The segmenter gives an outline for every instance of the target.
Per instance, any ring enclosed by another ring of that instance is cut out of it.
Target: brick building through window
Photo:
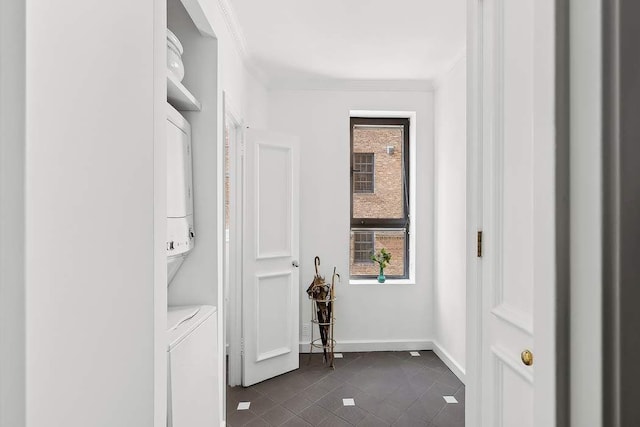
[[[364,279],[377,277],[379,266],[370,260],[371,254],[384,248],[392,254],[391,264],[385,269],[385,275],[389,278],[408,278],[409,241],[408,237],[409,219],[409,120],[396,118],[360,118],[352,117],[351,122],[351,226],[350,253],[350,275],[352,279]]]

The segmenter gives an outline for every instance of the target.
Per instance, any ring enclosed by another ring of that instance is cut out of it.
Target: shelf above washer
[[[177,110],[186,111],[201,111],[201,104],[189,90],[171,74],[167,74],[167,99],[171,105],[173,105]]]

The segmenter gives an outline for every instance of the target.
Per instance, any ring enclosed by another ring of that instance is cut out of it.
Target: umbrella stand
[[[330,293],[330,301],[327,303],[328,307],[328,322],[330,324],[326,326],[328,334],[328,342],[330,342],[330,367],[335,369],[334,360],[334,352],[335,342],[333,334],[334,330],[335,319],[333,315],[333,302],[336,298],[335,291],[335,283],[336,275],[340,281],[340,275],[336,273],[336,267],[334,267],[332,278]]]
[[[307,291],[309,298],[313,299],[312,312],[315,316],[315,322],[312,318],[312,322],[319,324],[320,340],[322,342],[323,354],[323,360],[325,363],[327,359],[326,350],[327,339],[326,332],[323,328],[322,324],[326,323],[326,301],[329,289],[325,282],[324,277],[320,276],[319,269],[320,263],[320,259],[317,255],[314,260],[315,271],[315,275],[311,284],[308,288]],[[313,336],[313,327],[312,330],[312,338],[309,361],[313,352],[314,343]]]
[[[333,338],[333,326],[335,319],[333,316],[333,303],[335,300],[335,278],[340,276],[334,271],[331,286],[327,285],[324,279],[319,273],[319,269],[320,261],[319,257],[315,257],[315,275],[313,280],[307,291],[308,296],[312,301],[312,324],[317,324],[319,330],[320,338],[314,339],[313,326],[311,329],[311,337],[309,363],[314,349],[315,348],[322,348],[323,352],[323,363],[330,363],[330,367],[334,368],[334,353],[335,341]]]
[[[309,362],[314,348],[323,349],[323,363],[330,363],[330,366],[333,367],[333,351],[335,346],[335,342],[333,338],[333,328],[334,320],[333,316],[329,314],[329,308],[335,300],[331,298],[327,293],[324,298],[312,298],[312,325],[317,323],[320,337],[314,340],[314,326],[311,330],[311,338]]]

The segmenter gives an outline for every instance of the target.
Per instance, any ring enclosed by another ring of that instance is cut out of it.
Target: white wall
[[[0,213],[2,217],[0,255],[0,426],[147,426],[164,424],[165,406],[166,341],[165,336],[166,275],[163,239],[154,238],[164,232],[164,213],[155,208],[165,205],[158,182],[164,182],[163,166],[164,99],[157,99],[165,84],[164,65],[164,34],[157,33],[165,21],[163,0],[144,0],[133,5],[120,1],[57,2],[11,0],[1,2],[0,20],[0,128],[2,145],[0,153]],[[247,71],[222,19],[215,17],[223,60],[221,81],[241,118],[248,124],[266,128],[267,91]],[[71,44],[75,49],[59,49],[61,39]],[[114,34],[112,23],[118,21],[118,32]]]
[[[297,135],[301,138],[301,230],[300,234],[301,322],[308,323],[311,317],[310,303],[305,292],[314,275],[313,259],[317,254],[321,259],[321,273],[330,279],[333,267],[343,276],[342,283],[337,285],[336,323],[335,334],[339,347],[344,350],[396,348],[408,347],[419,348],[432,338],[433,229],[433,96],[431,92],[401,92],[329,90],[277,90],[269,93],[269,126],[271,130]],[[417,115],[417,181],[415,185],[417,193],[417,217],[415,221],[417,236],[417,283],[413,285],[349,285],[350,185],[350,135],[349,128],[350,110],[416,111]]]
[[[119,0],[59,1],[29,0],[26,11],[26,186],[24,190],[26,207],[26,285],[26,422],[29,427],[50,426],[154,426],[154,410],[160,403],[154,393],[156,345],[165,335],[155,336],[154,301],[156,283],[164,280],[157,273],[154,256],[162,252],[164,242],[154,240],[157,223],[154,216],[155,144],[165,142],[154,138],[165,118],[159,106],[156,74],[158,57],[156,27],[162,20],[153,0],[134,2]]]
[[[238,48],[225,25],[219,37],[219,44],[221,51],[221,67],[222,88],[225,93],[226,100],[231,108],[233,114],[247,126],[254,128],[267,129],[268,92],[263,82],[250,72]]]
[[[463,373],[465,369],[466,309],[466,59],[462,56],[449,71],[438,80],[435,93],[435,231],[436,238],[435,259],[434,303],[433,308],[435,339],[440,347],[458,365]]]
[[[246,126],[257,128],[267,128],[267,103],[268,93],[260,72],[247,60],[244,50],[244,41],[238,32],[237,22],[228,0],[219,0],[211,3],[215,3],[215,8],[212,12],[210,17],[216,33],[220,55],[220,63],[221,87],[225,93],[225,97],[237,119],[242,120]]]
[[[25,2],[21,0],[0,2],[0,221],[0,421],[0,427],[24,426],[25,422],[25,257],[24,187],[25,181],[25,33]]]

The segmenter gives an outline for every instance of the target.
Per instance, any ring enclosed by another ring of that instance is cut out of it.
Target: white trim
[[[416,214],[417,194],[416,188],[417,180],[416,166],[417,164],[417,135],[416,131],[417,125],[417,113],[414,111],[387,111],[365,110],[350,110],[350,117],[383,118],[405,118],[410,120],[409,131],[409,204],[410,209],[409,216],[410,220],[409,233],[409,277],[404,284],[416,283],[416,249],[417,245],[416,238],[416,226],[417,218]]]
[[[271,79],[269,82],[269,88],[275,90],[298,90],[321,91],[369,91],[400,92],[434,92],[434,87],[433,80],[429,79],[419,80],[368,80],[320,78],[313,79],[297,78],[288,78],[284,79]]]
[[[217,2],[222,14],[223,18],[236,47],[238,51],[244,59],[248,59],[250,56],[248,50],[245,36],[243,31],[236,16],[232,6],[228,0],[218,0]]]
[[[419,339],[417,340],[355,340],[339,341],[336,343],[335,352],[362,352],[385,351],[408,351],[433,350],[433,341],[428,339]],[[308,342],[300,342],[300,353],[308,354],[310,346]],[[314,349],[314,352],[322,352],[322,349]]]
[[[350,279],[349,282],[350,285],[361,285],[359,286],[368,285],[378,286],[391,285],[415,285],[417,281],[410,279],[388,279],[383,283],[378,282],[377,279]]]
[[[449,354],[438,342],[434,341],[433,344],[433,351],[447,366],[460,380],[464,384],[466,384],[466,375],[464,367]]]
[[[240,385],[242,377],[241,343],[242,337],[242,292],[241,287],[242,277],[242,171],[243,151],[242,153],[244,123],[231,102],[227,93],[223,91],[223,142],[225,127],[228,118],[228,125],[235,128],[236,141],[230,141],[230,157],[229,161],[230,171],[230,213],[231,217],[229,235],[229,258],[228,265],[229,295],[223,295],[222,306],[228,300],[229,337],[225,335],[225,342],[229,348],[228,352],[229,356],[228,373],[226,377],[230,386]],[[226,319],[223,314],[220,319],[226,323]],[[236,286],[232,289],[231,284],[235,282]],[[224,333],[226,334],[227,329],[225,324]],[[224,221],[222,225],[224,231]],[[225,288],[223,284],[223,293]]]
[[[416,115],[416,111],[401,111],[379,110],[349,110],[350,116],[351,117],[382,118],[408,118],[413,121],[415,121]]]
[[[466,53],[466,46],[450,63],[446,70],[436,77],[432,81],[433,90],[436,91],[440,88],[445,78],[449,74],[466,59],[467,51]]]
[[[224,283],[224,249],[225,243],[223,238],[224,234],[224,214],[225,210],[224,201],[224,129],[221,125],[224,121],[224,93],[222,89],[222,75],[221,52],[219,48],[215,51],[216,65],[216,95],[215,100],[216,132],[215,141],[216,147],[215,172],[216,208],[216,285],[216,300],[218,321],[217,326],[217,338],[218,342],[217,349],[217,371],[220,375],[217,380],[219,412],[219,420],[222,422],[226,420],[226,392],[227,388],[225,382],[226,366],[225,347],[218,343],[223,342],[226,331],[224,297],[224,287],[220,285]]]
[[[288,353],[292,351],[291,347],[295,347],[295,343],[289,347],[281,347],[276,349],[265,351],[261,351],[260,344],[261,332],[260,311],[261,297],[260,299],[261,289],[260,282],[264,279],[270,279],[282,277],[286,277],[288,284],[287,290],[288,298],[286,307],[278,307],[282,310],[285,310],[285,318],[292,318],[292,313],[293,305],[297,303],[292,300],[292,288],[294,285],[294,272],[290,270],[284,270],[261,274],[255,274],[254,286],[255,304],[254,309],[256,314],[255,319],[255,328],[256,348],[255,361],[259,362]],[[293,333],[293,328],[291,324],[287,324],[287,329],[284,335],[289,338]]]
[[[257,359],[256,357],[256,362],[260,362],[266,360],[286,354],[291,353],[292,349],[289,347],[280,347],[282,348],[272,350],[268,352],[258,354]]]
[[[255,256],[256,260],[263,260],[280,258],[293,257],[293,241],[294,237],[293,222],[293,206],[291,205],[293,186],[292,180],[293,176],[289,175],[286,190],[288,206],[285,208],[288,216],[285,220],[289,234],[287,241],[288,247],[270,252],[262,252],[261,227],[268,228],[272,224],[263,224],[260,212],[261,202],[260,198],[261,194],[260,190],[255,192],[254,209],[254,217],[256,218],[255,233],[255,244],[256,252]],[[286,154],[286,167],[289,171],[292,167],[292,159],[293,155],[291,147],[281,146],[283,145],[261,142],[256,142],[255,147],[255,188],[260,189],[260,171],[262,167],[261,163],[262,159],[261,154],[266,152],[266,150],[273,150]]]
[[[229,31],[230,37],[248,72],[269,89],[276,90],[350,91],[433,92],[435,88],[435,79],[355,79],[290,77],[284,78],[275,78],[266,74],[255,60],[230,0],[216,0],[223,19]],[[445,72],[441,76],[449,72],[467,52],[464,50],[454,58]]]
[[[479,278],[482,274],[482,262],[475,254],[476,232],[481,229],[482,215],[480,192],[482,187],[481,150],[482,125],[481,120],[482,104],[481,83],[482,76],[480,72],[482,53],[482,24],[483,4],[482,0],[467,0],[467,167],[467,267],[466,282],[467,305],[466,328],[466,372],[465,423],[466,427],[478,427],[482,425],[481,415],[482,403],[481,377],[482,361],[482,296]]]
[[[434,92],[434,79],[406,79],[398,80],[394,79],[384,80],[353,79],[317,78],[271,78],[264,72],[256,61],[249,47],[240,23],[230,0],[216,0],[223,19],[229,31],[230,37],[244,64],[249,73],[265,86],[273,90],[308,90],[329,91],[333,90],[340,91],[388,91],[411,92]],[[453,65],[460,60],[457,56],[452,63]]]
[[[202,35],[206,35],[213,38],[216,38],[213,22],[209,18],[203,7],[202,2],[197,0],[182,0],[182,3],[188,15],[191,19],[195,26]]]
[[[490,313],[528,334],[533,336],[533,320],[531,315],[509,304],[503,303],[498,306],[493,308]]]
[[[241,26],[235,14],[235,12],[229,0],[217,0],[217,3],[224,21],[229,31],[232,41],[242,60],[247,71],[260,82],[267,87],[268,79],[266,75],[255,62],[250,52]]]

